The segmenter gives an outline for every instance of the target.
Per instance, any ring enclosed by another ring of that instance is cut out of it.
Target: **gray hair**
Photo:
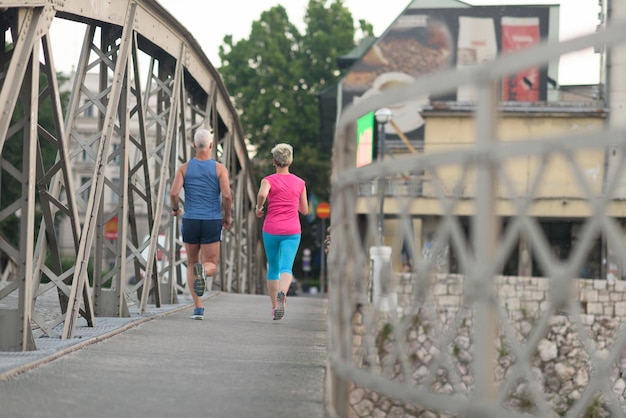
[[[213,136],[212,132],[206,129],[200,129],[195,133],[194,138],[194,143],[197,149],[201,150],[209,148],[213,141]]]
[[[271,151],[271,153],[276,164],[281,167],[289,166],[293,161],[293,148],[291,145],[284,143],[280,143],[275,146]]]

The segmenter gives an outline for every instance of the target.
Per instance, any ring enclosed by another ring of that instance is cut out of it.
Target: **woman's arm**
[[[299,212],[303,215],[307,215],[308,213],[308,204],[307,191],[306,186],[305,186],[300,196],[299,205]]]
[[[270,190],[271,186],[267,179],[262,179],[260,187],[257,196],[257,200],[255,209],[255,213],[257,217],[262,217],[264,213],[264,205]]]

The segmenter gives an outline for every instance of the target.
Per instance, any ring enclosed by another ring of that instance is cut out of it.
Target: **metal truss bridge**
[[[191,140],[196,129],[207,128],[216,132],[215,158],[224,163],[230,172],[234,200],[233,226],[223,237],[220,268],[212,286],[226,292],[262,293],[262,268],[255,263],[264,261],[257,220],[252,211],[256,194],[256,185],[237,112],[220,77],[191,34],[155,0],[0,0],[0,15],[5,47],[0,54],[0,100],[2,107],[0,118],[0,247],[2,274],[0,292],[0,351],[23,351],[35,349],[35,338],[41,335],[66,339],[73,337],[79,318],[93,326],[98,316],[115,317],[129,316],[129,305],[143,312],[148,304],[173,304],[184,289],[186,263],[179,234],[179,219],[171,217],[168,194],[176,167],[192,156]],[[55,38],[52,28],[59,21],[78,26],[82,39],[71,76],[59,77],[54,51],[70,44],[69,39]],[[37,307],[38,298],[49,292],[58,294],[58,311],[42,313]]]

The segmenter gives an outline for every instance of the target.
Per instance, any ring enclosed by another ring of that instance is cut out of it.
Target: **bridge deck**
[[[324,381],[327,352],[327,299],[301,296],[290,297],[285,318],[280,321],[271,321],[267,296],[224,293],[211,293],[205,299],[205,321],[196,321],[189,319],[193,308],[185,299],[178,305],[171,305],[129,318],[99,318],[95,328],[77,326],[77,338],[69,340],[37,338],[38,351],[27,353],[0,353],[0,392],[2,396],[2,415],[15,418],[36,416],[93,417],[133,416],[138,417],[183,416],[240,417],[323,417]]]

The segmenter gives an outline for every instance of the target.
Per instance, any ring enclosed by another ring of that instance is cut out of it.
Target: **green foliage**
[[[376,338],[376,345],[379,357],[386,353],[384,348],[385,344],[390,338],[393,332],[393,325],[389,323],[385,323]]]
[[[222,61],[221,74],[234,102],[241,112],[240,118],[244,131],[252,144],[258,147],[258,153],[265,157],[277,142],[289,142],[298,150],[298,127],[303,124],[302,119],[304,107],[298,91],[301,87],[299,76],[302,66],[299,48],[302,42],[301,37],[296,27],[290,23],[285,9],[280,5],[262,13],[260,20],[253,22],[249,39],[233,43],[232,36],[225,36],[224,42],[228,51],[221,45],[219,54]],[[267,166],[269,162],[264,159],[263,164]]]
[[[530,412],[535,408],[535,404],[529,391],[527,388],[524,388],[521,393],[520,395],[519,402],[519,409],[524,412]]]
[[[525,307],[521,307],[520,311],[523,319],[525,320],[529,318],[528,312],[526,308]]]
[[[417,330],[422,324],[422,319],[419,313],[413,316],[412,326]]]
[[[453,354],[455,358],[458,358],[460,355],[462,351],[461,347],[459,345],[455,344],[453,346]]]
[[[501,335],[499,339],[499,343],[498,352],[500,359],[509,355],[507,339],[504,335]]]
[[[22,172],[25,148],[23,130],[17,130],[14,134],[7,138],[2,153],[2,158],[17,170]],[[1,180],[0,187],[0,210],[5,208],[19,199],[22,194],[22,181],[4,172],[0,176]],[[42,95],[43,100],[36,112],[40,129],[53,133],[57,132],[54,121],[51,102],[48,96]],[[20,218],[16,216],[9,216],[0,223],[0,232],[14,247],[19,248]],[[50,142],[40,140],[40,153],[46,170],[54,163],[57,153],[57,147]],[[15,111],[12,116],[11,127],[19,126],[28,115],[21,100],[16,103]],[[40,77],[40,92],[46,91],[48,80],[43,73]],[[64,109],[69,99],[69,92],[61,94],[61,103]],[[58,74],[57,76],[60,85],[67,79]],[[37,213],[36,224],[41,220],[41,214]]]
[[[319,134],[318,95],[325,88],[338,82],[341,76],[336,59],[355,47],[355,28],[352,16],[341,0],[336,0],[327,6],[327,0],[310,0],[305,15],[305,33],[301,34],[295,25],[291,23],[283,6],[278,5],[262,13],[258,21],[253,22],[249,38],[234,42],[232,35],[225,36],[218,53],[223,64],[219,70],[236,106],[240,109],[240,119],[247,138],[257,150],[256,173],[259,178],[272,172],[269,152],[276,143],[287,142],[294,146],[295,160],[291,170],[306,181],[309,193],[314,193],[322,200],[328,200],[330,193],[330,156],[319,149]],[[364,34],[371,33],[372,26],[361,20],[359,27]]]
[[[593,401],[588,407],[583,416],[583,418],[602,418],[607,416],[606,412],[604,409],[602,400],[601,396],[597,396]]]
[[[76,257],[61,257],[60,261],[61,263],[61,270],[66,273],[76,266]],[[88,279],[90,286],[93,286],[94,268],[93,260],[89,259],[87,267],[87,271]],[[52,257],[50,250],[46,254],[45,266],[54,272],[53,266]],[[47,283],[51,280],[44,274],[41,279],[41,283]],[[107,274],[103,271],[102,275],[103,277]],[[109,285],[103,287],[110,287],[110,283]]]

